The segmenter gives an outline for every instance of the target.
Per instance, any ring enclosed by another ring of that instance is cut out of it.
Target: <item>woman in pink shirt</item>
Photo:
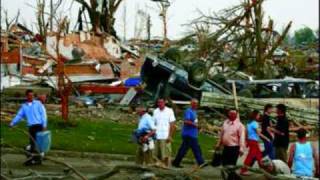
[[[230,165],[236,165],[239,156],[243,155],[243,153],[245,146],[245,129],[242,123],[240,122],[238,114],[236,110],[229,110],[228,115],[228,119],[225,120],[222,127],[220,135],[220,138],[218,142],[217,147],[221,147],[223,146],[222,160],[222,164],[223,166]]]

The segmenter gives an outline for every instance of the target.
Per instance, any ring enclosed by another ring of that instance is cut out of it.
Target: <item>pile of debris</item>
[[[91,32],[75,32],[67,34],[63,33],[48,32],[45,37],[35,34],[20,24],[15,24],[10,27],[8,32],[1,32],[1,52],[3,56],[1,58],[1,92],[6,100],[14,99],[19,100],[26,89],[32,88],[36,94],[54,95],[62,87],[58,85],[61,71],[58,66],[58,59],[63,61],[63,70],[64,76],[69,82],[77,99],[85,102],[89,97],[98,94],[102,94],[112,103],[115,99],[122,104],[128,104],[132,99],[134,95],[128,97],[124,97],[131,87],[135,87],[142,84],[139,77],[143,59],[138,52],[123,44],[114,37],[107,34],[102,34],[98,35]],[[54,102],[61,101],[56,96],[52,96]],[[117,96],[121,94],[121,98],[113,98]],[[131,93],[137,93],[131,89]],[[121,103],[122,97],[125,98]]]
[[[45,44],[38,35],[34,35],[30,30],[19,24],[12,26],[8,32],[1,33],[1,48],[2,54],[1,63],[2,73],[1,78],[3,83],[1,89],[17,85],[24,84],[29,85],[37,83],[40,81],[57,90],[57,64],[56,60],[58,51],[64,63],[64,71],[66,76],[73,82],[103,81],[110,82],[117,80],[123,81],[131,77],[138,76],[143,61],[138,52],[132,50],[128,47],[122,44],[112,36],[98,36],[88,32],[83,32],[67,34],[61,34],[57,43],[56,34],[52,32],[47,34]]]

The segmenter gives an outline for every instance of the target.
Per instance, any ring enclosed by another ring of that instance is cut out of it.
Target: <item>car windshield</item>
[[[186,80],[188,77],[188,72],[184,70],[180,69],[176,69],[175,73],[179,76],[184,77]]]

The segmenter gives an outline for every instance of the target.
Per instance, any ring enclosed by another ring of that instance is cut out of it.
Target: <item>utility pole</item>
[[[150,48],[150,44],[151,34],[151,28],[152,24],[151,23],[151,18],[149,14],[147,17],[147,38],[148,48]]]
[[[126,2],[124,2],[123,17],[123,42],[127,41],[126,40],[126,34],[127,30],[126,32],[127,26],[127,7]]]
[[[138,24],[137,26],[138,22],[138,15],[139,7],[136,3],[135,9],[136,13],[135,15],[135,19],[134,22],[135,20],[134,25],[134,38],[137,39],[138,37],[137,38],[138,34]]]

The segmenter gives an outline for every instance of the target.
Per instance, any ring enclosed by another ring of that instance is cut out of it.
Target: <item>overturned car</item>
[[[167,97],[173,100],[189,100],[193,98],[201,99],[202,92],[213,92],[219,94],[231,95],[230,91],[229,91],[218,84],[206,78],[206,73],[202,70],[205,69],[199,62],[194,63],[193,67],[188,71],[185,68],[171,60],[163,58],[156,56],[150,56],[146,56],[146,57],[141,69],[141,75],[142,81],[146,84],[145,91],[155,99],[155,100],[160,97]]]

